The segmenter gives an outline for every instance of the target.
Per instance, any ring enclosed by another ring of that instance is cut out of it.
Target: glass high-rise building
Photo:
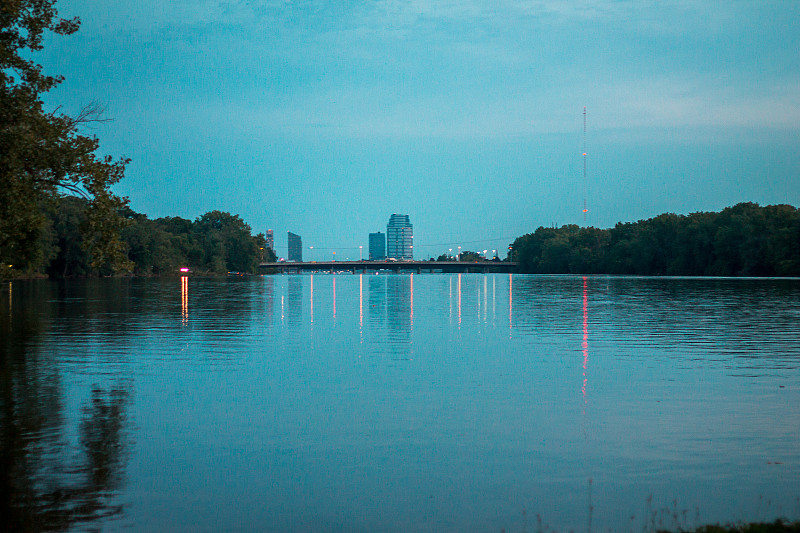
[[[383,232],[369,233],[369,259],[377,261],[386,259],[386,236]]]
[[[386,236],[387,244],[386,257],[402,260],[413,260],[413,228],[408,215],[396,214],[392,214],[387,225],[387,232]]]
[[[274,240],[273,231],[272,229],[268,229],[266,233],[265,239],[267,248],[268,248],[274,251]]]
[[[302,256],[302,238],[298,235],[288,231],[288,255],[287,259],[290,261],[301,262],[303,261]]]

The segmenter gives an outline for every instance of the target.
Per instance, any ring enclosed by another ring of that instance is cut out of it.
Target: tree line
[[[92,244],[86,237],[90,204],[86,199],[73,196],[62,196],[49,201],[39,238],[39,263],[30,266],[30,271],[56,278],[78,277],[127,273],[145,276],[176,275],[182,267],[197,273],[221,274],[233,271],[247,273],[257,272],[259,262],[276,260],[274,251],[267,247],[264,233],[252,235],[251,227],[237,215],[219,211],[210,211],[193,221],[179,217],[165,217],[152,219],[125,206],[116,213],[122,221],[119,238],[125,258],[115,265],[105,264],[98,267],[92,264]]]
[[[519,263],[520,273],[591,273],[645,275],[770,276],[800,276],[800,210],[790,205],[759,206],[755,203],[741,203],[718,212],[699,212],[688,215],[666,214],[632,223],[619,223],[608,229],[567,225],[557,228],[539,227],[535,232],[517,238],[512,245],[511,258]]]

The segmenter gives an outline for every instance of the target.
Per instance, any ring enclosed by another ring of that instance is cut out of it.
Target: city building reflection
[[[386,325],[390,344],[405,344],[409,342],[413,315],[413,275],[393,275],[385,277],[386,281]]]
[[[290,326],[295,326],[302,323],[303,307],[303,292],[304,276],[288,276],[286,302],[286,313],[287,321]],[[312,283],[313,285],[313,276]]]

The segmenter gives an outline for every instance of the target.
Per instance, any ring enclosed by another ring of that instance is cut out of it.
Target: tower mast
[[[585,226],[588,209],[587,208],[587,187],[586,164],[586,117],[587,113],[586,110],[586,106],[584,106],[583,113],[583,216],[584,224]]]

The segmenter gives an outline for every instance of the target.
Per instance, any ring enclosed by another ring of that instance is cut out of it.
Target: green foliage
[[[459,261],[466,262],[476,262],[485,260],[483,256],[479,252],[468,251],[464,250],[466,251],[462,251],[459,257]]]
[[[530,273],[599,273],[645,275],[781,276],[800,276],[800,210],[788,205],[760,206],[753,203],[741,203],[717,213],[694,213],[687,216],[664,214],[634,223],[619,223],[611,229],[583,228],[573,225],[556,228],[539,227],[534,233],[517,238],[513,244],[513,259],[520,262],[519,271]]]
[[[134,273],[138,275],[176,275],[181,267],[188,267],[194,272],[223,274],[231,271],[257,273],[259,262],[272,262],[276,260],[274,252],[266,246],[266,240],[263,234],[252,236],[250,227],[238,215],[217,211],[206,213],[193,222],[179,217],[169,217],[150,220],[144,215],[125,209],[124,216],[129,222],[122,232],[122,237],[127,247],[127,257],[134,265]]]
[[[54,7],[55,0],[13,0],[0,3],[0,264],[11,264],[14,272],[32,274],[46,269],[49,257],[42,245],[42,238],[47,239],[47,211],[54,209],[49,204],[59,199],[61,193],[66,192],[88,199],[81,243],[91,256],[90,265],[95,273],[108,274],[129,268],[118,233],[122,223],[115,213],[126,201],[110,193],[110,187],[122,178],[127,160],[96,156],[98,142],[96,138],[80,135],[80,124],[97,120],[101,110],[98,105],[89,105],[75,117],[44,110],[41,96],[63,80],[60,76],[46,76],[30,57],[41,49],[45,34],[70,35],[78,30],[79,19],[60,20]]]

